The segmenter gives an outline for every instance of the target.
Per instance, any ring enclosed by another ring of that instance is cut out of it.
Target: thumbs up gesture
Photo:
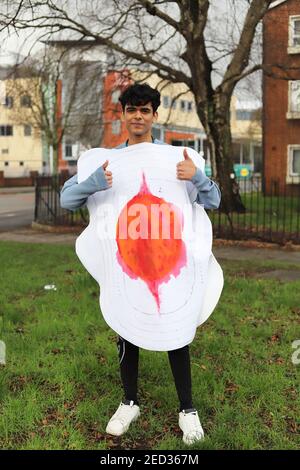
[[[183,154],[184,160],[178,163],[177,166],[177,178],[181,180],[191,180],[191,178],[195,175],[197,168],[192,160],[189,156],[186,149],[184,149]]]
[[[102,167],[104,171],[105,178],[110,188],[112,185],[112,173],[111,171],[107,171],[106,169],[109,163],[109,162],[107,159],[102,166]]]

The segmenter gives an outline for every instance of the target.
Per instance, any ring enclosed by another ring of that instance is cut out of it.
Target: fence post
[[[39,178],[38,176],[35,180],[35,202],[34,217],[34,221],[37,222],[38,214],[38,208],[40,195],[39,190]]]

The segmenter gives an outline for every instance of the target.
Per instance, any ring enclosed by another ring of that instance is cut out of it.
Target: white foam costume
[[[196,332],[196,328],[208,319],[218,303],[223,287],[223,272],[212,252],[212,225],[203,207],[196,202],[197,190],[191,182],[177,179],[176,166],[179,161],[183,161],[183,148],[149,143],[142,143],[119,149],[109,149],[97,148],[86,151],[78,160],[78,183],[82,182],[108,159],[108,169],[113,173],[113,184],[111,188],[95,193],[86,200],[90,218],[89,224],[76,241],[76,252],[80,260],[87,270],[100,285],[100,307],[105,321],[117,334],[141,348],[158,351],[168,351],[180,348],[192,342]],[[134,236],[128,239],[128,252],[132,253],[130,265],[126,267],[126,259],[122,261],[122,255],[118,241],[117,228],[122,210],[126,206],[128,211],[132,200],[137,201],[142,187],[150,192],[155,201],[162,201],[179,209],[183,215],[181,230],[182,255],[176,266],[164,250],[164,245],[159,241],[153,244],[153,249],[151,253],[151,242],[147,244],[140,243],[138,248]],[[169,273],[162,278],[156,273],[157,279],[149,279],[153,273],[149,266],[153,257],[159,258],[161,265]],[[195,151],[188,148],[188,153],[197,167],[204,171],[205,160]],[[147,250],[150,250],[147,265]],[[146,275],[138,276],[142,272]]]

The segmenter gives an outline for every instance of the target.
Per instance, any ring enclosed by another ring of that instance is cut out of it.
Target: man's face
[[[151,102],[139,106],[135,106],[130,104],[126,104],[124,112],[122,114],[122,118],[125,123],[129,135],[140,136],[146,135],[151,131],[152,125],[157,119],[157,112],[153,113],[153,110]]]

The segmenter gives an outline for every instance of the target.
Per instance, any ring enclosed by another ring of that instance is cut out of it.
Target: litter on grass
[[[54,290],[56,291],[57,289],[55,285],[53,284],[51,285],[46,285],[44,286],[44,290]]]

